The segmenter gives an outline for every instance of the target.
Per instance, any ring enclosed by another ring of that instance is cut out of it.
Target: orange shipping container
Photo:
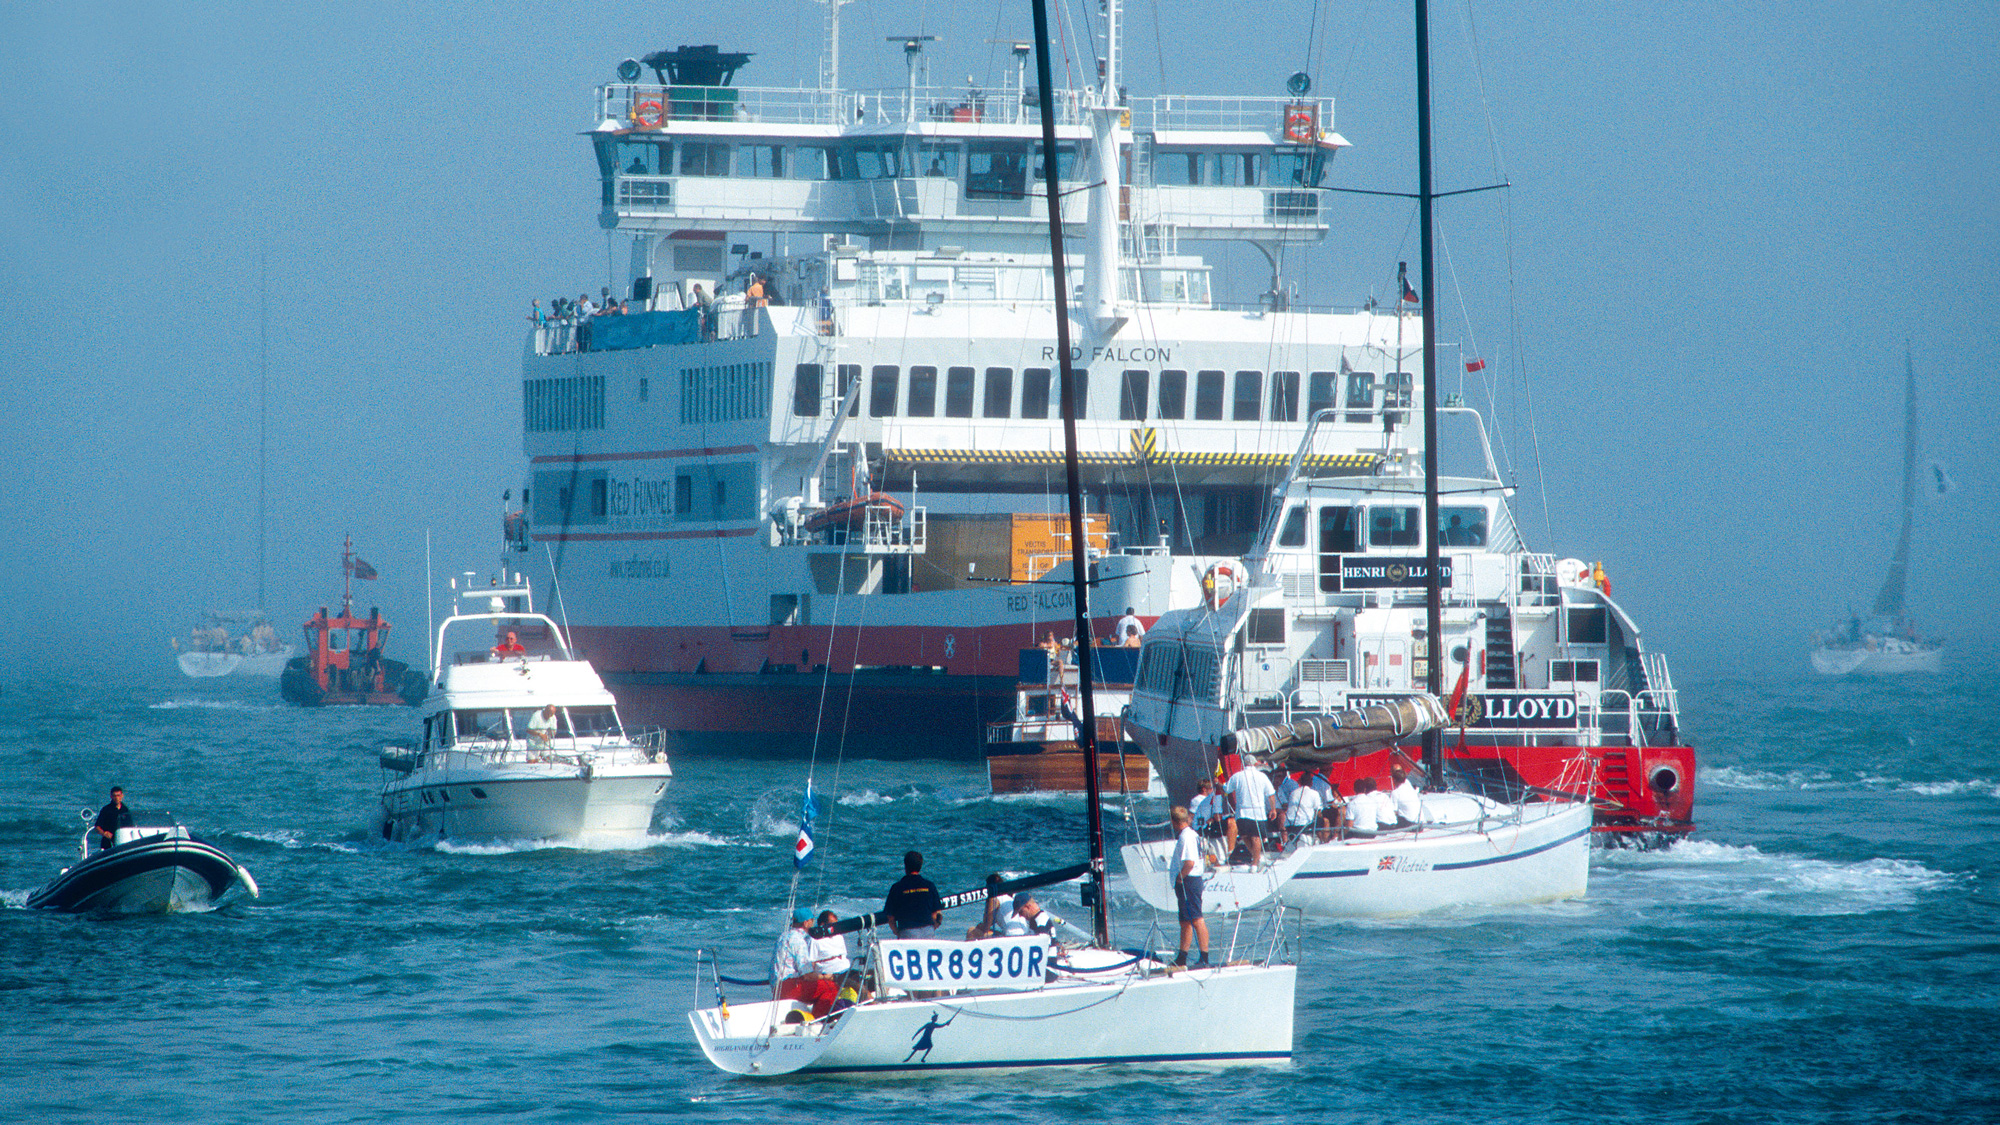
[[[1015,581],[1035,581],[1059,562],[1068,559],[1070,551],[1069,521],[1066,515],[1015,513],[1012,518],[1012,555],[1011,578]],[[1102,517],[1085,517],[1086,535],[1091,546],[1101,551],[1107,549],[1108,541]]]

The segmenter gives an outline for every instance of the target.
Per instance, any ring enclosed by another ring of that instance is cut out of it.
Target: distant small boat
[[[240,885],[253,899],[261,892],[250,873],[219,848],[170,821],[116,829],[112,844],[93,853],[89,850],[94,829],[87,829],[81,844],[82,859],[30,896],[27,907],[79,913],[153,913],[209,909]],[[86,823],[94,821],[95,814],[89,808],[81,811]]]
[[[1014,715],[989,725],[985,750],[990,790],[996,794],[1035,792],[1086,792],[1084,753],[1079,744],[1076,713],[1077,672],[1072,651],[1055,660],[1044,648],[1022,649]],[[1128,704],[1140,649],[1117,647],[1093,647],[1093,682],[1100,711],[1097,715],[1101,789],[1107,793],[1147,793],[1153,779],[1146,754],[1126,737],[1117,714]]]
[[[375,579],[375,568],[352,553],[351,539],[344,543],[342,558],[343,578],[342,611],[332,616],[325,607],[303,625],[307,641],[307,653],[289,660],[280,679],[280,693],[286,701],[302,706],[420,704],[428,691],[426,676],[402,662],[386,658],[382,652],[391,626],[374,608],[366,618],[353,615],[351,579]]]
[[[262,610],[234,611],[209,610],[203,613],[185,641],[175,638],[174,645],[180,670],[190,678],[215,678],[232,674],[268,676],[278,676],[297,651],[294,646],[280,642]]]
[[[1844,625],[1814,634],[1811,660],[1814,670],[1822,675],[1935,673],[1941,670],[1943,645],[1920,637],[1907,613],[1906,596],[1915,501],[1917,416],[1913,362],[1906,349],[1904,460],[1901,528],[1893,560],[1867,620],[1852,612]]]

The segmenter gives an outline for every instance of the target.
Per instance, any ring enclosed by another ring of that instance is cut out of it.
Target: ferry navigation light
[[[620,80],[627,83],[633,83],[638,81],[642,74],[642,67],[638,59],[626,58],[617,65],[617,74]]]
[[[1305,72],[1294,72],[1288,79],[1286,85],[1289,92],[1295,97],[1303,97],[1310,91],[1312,83],[1310,78]]]

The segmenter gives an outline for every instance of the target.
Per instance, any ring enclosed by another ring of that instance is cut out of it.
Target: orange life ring
[[[1218,610],[1227,603],[1241,585],[1241,580],[1233,567],[1228,564],[1216,564],[1208,569],[1202,578],[1203,600],[1210,610]]]
[[[635,125],[650,128],[658,128],[665,121],[665,109],[660,101],[648,100],[637,103],[632,109],[631,118]]]

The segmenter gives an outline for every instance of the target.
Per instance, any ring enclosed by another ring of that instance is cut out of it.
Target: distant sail
[[[1913,363],[1906,347],[1906,380],[1904,470],[1901,525],[1897,547],[1890,569],[1872,607],[1875,614],[1895,618],[1904,614],[1910,543],[1915,502],[1917,417]]]

